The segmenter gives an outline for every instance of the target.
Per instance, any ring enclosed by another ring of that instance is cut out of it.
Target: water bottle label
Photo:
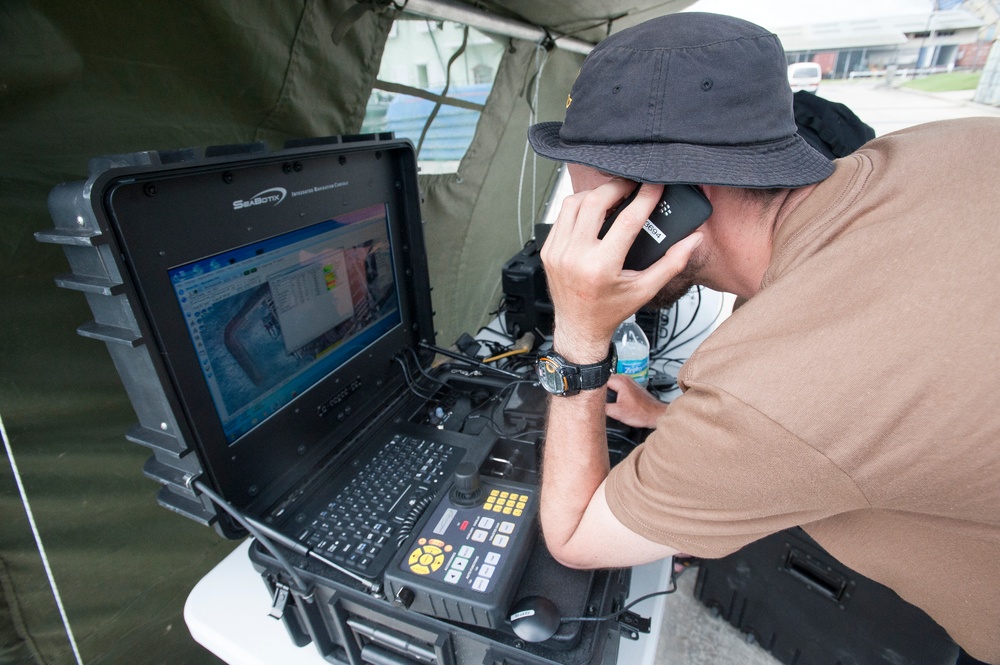
[[[618,359],[616,371],[619,374],[626,375],[630,377],[640,384],[646,382],[648,375],[648,358],[640,358],[636,359]]]

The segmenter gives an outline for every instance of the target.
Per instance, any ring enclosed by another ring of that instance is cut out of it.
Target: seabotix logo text
[[[279,187],[274,187],[262,191],[252,196],[245,200],[233,200],[233,210],[237,210],[249,207],[266,204],[277,205],[285,199],[287,192],[285,188]]]

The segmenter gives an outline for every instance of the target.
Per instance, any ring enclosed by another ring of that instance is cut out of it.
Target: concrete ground
[[[779,661],[756,644],[748,644],[739,631],[723,619],[711,616],[707,608],[693,597],[696,570],[689,570],[679,580],[677,593],[666,597],[664,617],[657,649],[656,665],[778,665]],[[972,102],[973,91],[931,94],[913,91],[903,88],[889,88],[877,82],[863,81],[859,82],[823,82],[818,94],[830,100],[847,105],[880,136],[905,127],[932,121],[973,116],[1000,116],[1000,108],[979,104]]]
[[[758,645],[747,642],[742,633],[726,621],[710,614],[707,608],[693,596],[693,592],[697,571],[689,570],[679,579],[677,592],[667,597],[661,634],[656,653],[655,665],[779,665],[779,661]]]
[[[925,93],[901,87],[888,87],[877,81],[824,81],[819,88],[818,95],[835,102],[843,103],[853,110],[856,115],[873,128],[878,136],[914,125],[939,120],[978,116],[1000,117],[1000,108],[972,102],[974,91],[970,90],[942,93]]]

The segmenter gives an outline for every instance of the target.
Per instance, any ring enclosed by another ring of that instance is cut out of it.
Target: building
[[[975,62],[974,52],[981,51],[983,63],[990,45],[981,45],[984,30],[993,27],[986,20],[964,8],[950,8],[903,15],[839,21],[774,29],[783,43],[790,63],[812,61],[820,64],[826,78],[853,78],[863,76],[880,76],[892,68],[902,74],[933,71],[950,71],[968,56]],[[994,38],[990,31],[989,40]]]

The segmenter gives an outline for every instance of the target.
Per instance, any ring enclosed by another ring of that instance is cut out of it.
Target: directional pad
[[[451,551],[452,547],[439,540],[421,538],[417,541],[418,545],[410,554],[407,562],[411,571],[419,575],[427,575],[440,569],[445,559],[445,553]]]

